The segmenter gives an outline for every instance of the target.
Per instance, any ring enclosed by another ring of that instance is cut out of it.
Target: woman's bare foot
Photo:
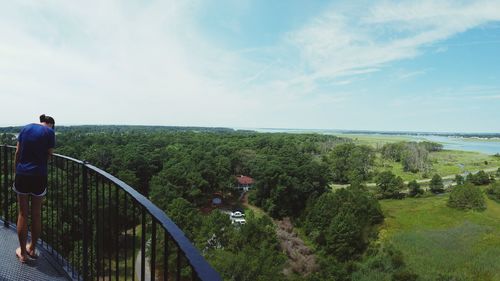
[[[28,255],[27,254],[23,254],[20,247],[19,246],[16,250],[16,255],[19,260],[21,263],[25,263],[28,259]]]
[[[26,247],[26,251],[28,256],[33,259],[37,259],[38,257],[38,255],[36,251],[35,246],[33,246],[30,242]]]

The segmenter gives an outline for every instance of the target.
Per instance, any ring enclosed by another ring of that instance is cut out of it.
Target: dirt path
[[[313,252],[298,235],[294,230],[294,227],[289,218],[285,218],[282,220],[276,220],[274,221],[277,226],[276,234],[280,242],[280,246],[282,250],[288,257],[288,262],[286,266],[283,270],[283,272],[286,276],[290,276],[293,274],[298,274],[304,276],[306,276],[318,270],[319,266],[316,257]]]
[[[306,276],[317,270],[319,266],[316,261],[317,260],[313,252],[298,235],[294,229],[294,227],[289,218],[285,218],[282,220],[272,220],[277,227],[276,232],[277,237],[280,242],[280,246],[282,250],[288,258],[288,263],[282,272],[286,275],[289,276],[295,273],[304,276]],[[267,215],[265,211],[255,206],[248,203],[248,192],[242,196],[240,201],[243,206],[262,216]]]

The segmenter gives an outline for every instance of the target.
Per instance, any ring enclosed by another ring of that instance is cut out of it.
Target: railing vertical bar
[[[1,217],[4,221],[5,220],[3,217],[4,208],[3,199],[3,190],[5,189],[3,180],[4,178],[4,168],[3,153],[3,149],[4,145],[0,144],[0,187],[1,185],[0,192],[0,219]]]
[[[151,281],[155,281],[156,259],[156,221],[153,217],[152,221],[151,236],[151,262],[150,260]]]
[[[0,184],[2,188],[0,190],[0,219],[1,217],[4,221],[7,220],[3,217],[4,211],[4,205],[3,190],[5,190],[6,189],[4,183],[4,161],[3,157],[4,151],[3,153],[4,147],[3,149],[4,145],[0,145],[0,176],[1,180]]]
[[[95,218],[96,222],[96,263],[95,261],[96,269],[96,273],[97,277],[100,277],[101,273],[100,262],[100,253],[101,255],[100,247],[103,243],[102,239],[100,238],[100,234],[102,230],[99,226],[99,218],[100,214],[99,209],[100,208],[99,203],[99,177],[96,173],[95,182],[96,206],[96,213]]]
[[[113,237],[111,231],[112,233],[113,228],[112,227],[112,197],[111,182],[108,182],[108,220],[109,234],[109,238]],[[111,281],[112,275],[112,251],[110,250],[108,250],[109,270],[109,280]],[[110,244],[108,248],[112,248]]]
[[[11,180],[9,182],[9,186],[14,180],[15,182],[14,168],[14,164],[12,164],[15,163],[14,157],[15,157],[9,150],[8,154],[9,158],[9,163],[8,168],[9,166],[9,171],[7,177],[7,178]],[[14,204],[15,208],[12,209],[14,210],[18,210],[17,201],[17,195],[13,195],[15,194],[13,192],[9,192],[10,198],[9,204]],[[11,210],[7,210],[11,218],[10,219],[11,222],[17,222],[16,215],[17,217],[17,212],[15,211],[11,212]]]
[[[3,173],[4,171],[3,180],[3,188],[4,200],[3,204],[4,220],[4,225],[5,227],[9,227],[9,214],[8,216],[9,211],[9,207],[8,188],[8,167],[7,150],[8,148],[5,144],[2,149],[3,153]]]
[[[15,180],[13,177],[13,163],[16,161],[13,158],[12,154],[9,150],[7,154],[8,156],[9,161],[8,168],[7,179],[9,179],[8,184],[9,185]],[[14,210],[18,210],[17,201],[13,193],[14,192],[9,192],[9,199],[10,197],[9,203],[9,207],[13,202],[16,207]],[[8,209],[8,215],[9,220],[15,224],[17,221],[15,218],[16,211],[12,212],[10,211],[12,210]],[[7,185],[7,189],[8,191],[8,187]]]
[[[141,214],[142,224],[141,243],[141,281],[145,281],[145,267],[146,265],[145,260],[146,240],[146,217],[145,210],[143,206],[141,206]]]
[[[55,236],[56,242],[55,240],[57,262],[60,262],[60,254],[61,250],[60,245],[61,244],[60,237],[61,237],[59,232],[60,230],[59,204],[60,202],[59,197],[59,193],[60,191],[58,185],[59,187],[59,174],[57,166],[57,160],[56,158],[55,171],[55,182],[54,186],[55,190],[55,200],[54,198],[55,206],[55,217],[56,215],[55,224]]]
[[[83,220],[82,222],[83,217],[81,215],[81,208],[83,208],[82,204],[83,200],[82,196],[83,178],[83,170],[85,170],[83,164],[79,165],[78,172],[79,178],[78,176],[77,187],[77,194],[78,198],[77,205],[78,206],[80,211],[78,215],[78,222],[79,230],[78,234],[82,233],[83,229]],[[81,263],[81,253],[82,255],[80,244],[83,247],[82,243],[83,239],[78,239],[77,244],[76,257],[77,255],[78,276],[79,280],[82,275],[83,271],[82,267],[79,266],[83,263]]]
[[[105,204],[106,204],[105,199],[105,183],[104,179],[102,179],[101,184],[102,205],[102,216],[101,225],[102,245],[102,274],[103,280],[105,280],[106,270],[105,264],[106,260],[105,253],[105,245],[104,240],[105,242],[105,232],[106,230],[104,225],[105,223],[105,209],[106,211]]]
[[[197,281],[198,279],[197,275],[193,267],[191,266],[190,265],[191,273],[191,280],[193,281]]]
[[[65,191],[66,197],[66,201],[65,199],[66,205],[65,209],[66,213],[66,217],[67,216],[66,220],[69,221],[70,217],[70,196],[69,194],[70,186],[69,167],[70,163],[66,158],[64,161],[64,166],[66,181],[66,193]],[[65,235],[67,237],[68,243],[68,247],[69,247],[68,251],[72,249],[71,244],[72,246],[71,237],[71,231]],[[67,262],[67,263],[70,262],[68,257]]]
[[[67,205],[66,210],[73,210],[74,207],[70,199],[70,190],[72,189],[70,185],[69,170],[69,164],[70,162],[66,159],[64,159],[64,163],[63,168],[64,166],[64,172],[66,175],[66,203]],[[73,217],[69,217],[68,220],[71,224],[68,235],[72,236],[73,238]],[[70,244],[71,253],[73,253],[74,246],[73,239],[70,239],[69,245]],[[70,260],[68,262],[72,265],[74,261],[70,258],[74,255],[70,255],[72,256],[67,258]],[[73,265],[71,268],[71,273],[74,274]],[[71,216],[71,214],[68,215]]]
[[[124,272],[125,280],[127,280],[127,267],[128,261],[127,257],[128,245],[127,240],[128,232],[127,234],[128,228],[128,222],[127,224],[128,217],[127,198],[127,197],[125,192],[123,197],[124,199],[124,204],[125,220],[126,220],[124,224],[125,225],[124,230],[125,233],[124,238],[124,262],[125,260]]]
[[[52,245],[51,248],[51,254],[54,255],[54,249],[56,246],[54,244],[56,240],[56,234],[54,230],[54,223],[55,219],[54,216],[55,216],[54,212],[55,206],[54,207],[55,202],[54,198],[56,193],[55,186],[54,181],[55,183],[54,174],[54,165],[55,158],[53,158],[52,161],[52,165],[50,165],[50,182],[52,189],[50,193],[49,191],[49,204],[48,202],[50,212],[51,238],[50,244]]]
[[[181,275],[181,268],[182,264],[181,259],[181,253],[182,253],[180,248],[178,245],[177,250],[177,263],[176,280],[179,281],[180,281]]]
[[[116,263],[115,268],[115,272],[116,280],[118,281],[119,279],[119,251],[120,253],[119,246],[119,237],[120,233],[119,228],[121,224],[120,219],[119,208],[120,204],[119,197],[119,191],[117,186],[113,186],[115,187],[115,207],[116,205],[115,211],[115,215],[116,223],[114,224],[116,229],[115,230],[115,261]]]
[[[164,279],[165,281],[168,280],[169,266],[168,260],[169,254],[169,250],[168,243],[169,239],[168,238],[168,234],[166,230],[164,230],[164,251],[163,255],[164,261],[164,268],[163,266],[164,272]]]
[[[72,206],[71,211],[71,219],[72,225],[71,230],[72,228],[72,237],[75,237],[77,232],[75,230],[76,226],[75,219],[75,208],[76,210],[75,203],[75,180],[76,176],[75,169],[75,163],[72,163],[71,168],[71,197],[72,197],[71,202]],[[72,277],[76,276],[75,275],[75,270],[74,266],[75,262],[75,242],[73,238],[71,243],[72,247],[71,255],[72,261]]]
[[[64,191],[62,187],[61,180],[62,177],[61,172],[60,163],[60,159],[57,159],[56,163],[57,163],[56,167],[57,197],[56,201],[57,203],[57,230],[58,250],[57,250],[59,261],[62,264],[64,260],[61,254],[65,251],[63,237],[64,237],[63,230],[64,230],[62,212],[63,208],[62,203],[63,205],[63,195]]]
[[[135,252],[136,246],[136,220],[137,222],[135,215],[136,217],[136,211],[135,213],[136,207],[133,201],[132,202],[132,209],[133,227],[132,232],[133,236],[132,245],[132,281],[135,281],[136,273],[135,269],[135,265],[136,255],[135,256],[136,250]]]
[[[89,262],[88,251],[87,251],[89,243],[88,232],[89,228],[88,227],[88,185],[87,170],[86,163],[83,163],[82,168],[82,207],[83,239],[82,251],[83,257],[82,256],[83,268],[83,279],[84,281],[88,280],[89,272]]]
[[[93,270],[95,265],[94,260],[94,237],[93,216],[94,212],[93,211],[93,187],[92,189],[93,178],[98,176],[95,172],[91,172],[93,173],[89,173],[88,190],[87,192],[89,200],[89,217],[87,221],[88,221],[88,236],[89,242],[88,244],[90,248],[89,266],[90,280],[94,280],[94,270]]]

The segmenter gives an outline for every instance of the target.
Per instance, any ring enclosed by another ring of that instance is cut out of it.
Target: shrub
[[[408,183],[408,185],[409,193],[407,194],[411,197],[417,197],[423,194],[424,191],[421,189],[420,184],[418,184],[416,180],[414,180]]]
[[[376,180],[376,184],[378,189],[379,197],[382,198],[389,198],[400,199],[403,197],[400,191],[404,186],[404,183],[401,177],[397,176],[397,178],[391,171],[384,171],[377,176]]]
[[[485,171],[481,170],[475,174],[471,174],[467,175],[467,180],[465,180],[472,183],[475,185],[485,185],[490,183],[490,179],[488,175]]]
[[[415,281],[419,280],[417,274],[407,271],[399,271],[395,273],[394,273],[392,277],[392,281]]]
[[[464,210],[469,210],[469,209],[481,211],[486,209],[485,201],[482,193],[480,189],[470,184],[466,184],[460,185],[452,189],[450,196],[448,200],[448,206],[454,208]]]
[[[429,187],[431,192],[435,194],[444,192],[444,185],[441,176],[440,176],[437,174],[435,174],[432,178]]]
[[[500,202],[500,183],[495,183],[486,189],[486,193],[490,199],[495,200],[495,201]]]
[[[455,180],[454,180],[457,185],[463,185],[465,182],[465,180],[463,176],[458,174],[456,175],[455,176]]]
[[[338,261],[347,261],[362,253],[368,243],[368,239],[367,234],[373,226],[383,220],[383,215],[378,202],[372,195],[360,189],[340,189],[333,192],[328,192],[323,194],[310,205],[305,216],[304,228],[309,238],[315,241],[318,245],[327,255],[335,257]]]

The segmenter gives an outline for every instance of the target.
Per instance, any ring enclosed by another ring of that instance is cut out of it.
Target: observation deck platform
[[[31,259],[25,263],[21,263],[16,256],[15,251],[19,246],[16,230],[12,228],[4,227],[3,223],[0,219],[0,281],[63,281],[72,280],[47,250],[42,247],[37,247],[37,252],[39,253],[39,257],[35,260]]]

